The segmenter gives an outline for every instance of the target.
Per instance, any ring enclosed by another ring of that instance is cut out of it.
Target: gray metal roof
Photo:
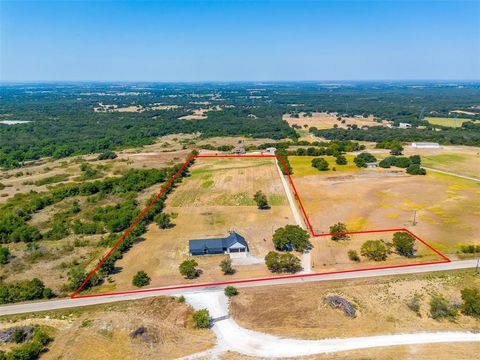
[[[243,237],[234,231],[230,232],[228,237],[224,238],[199,239],[189,240],[189,246],[190,250],[201,250],[208,249],[231,248],[236,242],[244,246],[235,246],[235,248],[244,247],[248,248],[248,245],[244,237]]]

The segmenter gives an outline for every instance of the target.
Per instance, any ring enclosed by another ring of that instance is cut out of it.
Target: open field
[[[480,322],[471,317],[460,315],[456,321],[440,321],[432,319],[429,315],[429,301],[433,294],[439,293],[452,302],[460,300],[460,290],[466,287],[480,287],[480,278],[471,270],[442,273],[438,273],[379,278],[348,280],[297,285],[294,292],[290,286],[283,286],[263,288],[258,287],[241,289],[240,294],[231,300],[231,314],[241,326],[254,330],[282,336],[306,339],[319,339],[331,337],[348,337],[420,331],[463,330],[480,330]],[[341,310],[330,307],[324,300],[325,295],[338,295],[353,303],[356,308],[356,318],[346,317]],[[406,305],[416,294],[420,297],[420,317]]]
[[[320,113],[314,112],[311,117],[303,115],[306,113],[299,113],[299,119],[288,114],[283,115],[283,119],[288,122],[290,126],[296,125],[308,130],[311,127],[315,127],[318,129],[331,129],[336,125],[340,128],[347,128],[347,125],[357,125],[358,127],[369,126],[384,126],[389,127],[390,125],[387,121],[375,122],[373,115],[366,118],[360,117],[341,117],[341,121],[337,120],[337,114],[333,113]],[[345,123],[341,123],[344,119]]]
[[[388,247],[392,243],[392,239],[394,232],[383,232],[381,233],[371,233],[350,235],[348,240],[340,240],[336,241],[332,240],[330,236],[320,237],[316,237],[312,239],[313,248],[311,252],[312,270],[315,272],[320,272],[341,271],[351,269],[380,267],[385,266],[401,265],[441,261],[444,259],[434,252],[425,245],[418,241],[415,242],[416,254],[412,257],[405,257],[396,253],[393,247],[385,261],[374,261],[360,255],[362,244],[369,240],[380,240]],[[348,258],[348,250],[355,250],[360,257],[359,261],[353,261]]]
[[[178,303],[177,299],[168,297],[157,297],[157,298],[90,307],[40,313],[15,317],[3,318],[0,322],[0,328],[8,328],[14,326],[37,324],[47,326],[53,331],[54,340],[49,346],[49,351],[42,355],[42,359],[66,359],[70,360],[97,359],[174,359],[207,349],[215,345],[215,338],[211,331],[207,329],[202,330],[193,328],[192,311],[188,305]],[[131,333],[142,326],[147,330],[142,336],[132,337]]]
[[[439,125],[449,127],[461,127],[464,122],[469,121],[473,121],[467,118],[453,118],[433,117],[426,117],[425,120],[434,125]]]
[[[358,169],[335,174],[318,172],[315,176],[300,167],[297,173],[295,165],[307,161],[289,157],[294,171],[293,180],[316,233],[329,232],[329,226],[340,221],[346,223],[349,231],[397,228],[406,227],[441,251],[455,255],[460,244],[480,243],[480,224],[478,220],[480,213],[480,185],[475,182],[451,176],[430,172],[425,176],[408,176],[403,169]],[[412,224],[414,212],[416,211],[416,226]]]
[[[262,261],[266,253],[274,249],[271,239],[273,231],[277,228],[294,222],[293,216],[287,202],[273,159],[244,159],[198,159],[191,169],[191,176],[184,179],[167,200],[165,211],[177,214],[174,228],[162,230],[155,224],[151,224],[142,241],[132,247],[116,265],[122,270],[111,276],[113,283],[104,285],[103,290],[123,290],[132,288],[131,280],[134,274],[141,270],[147,271],[152,280],[150,286],[162,286],[170,284],[221,281],[232,279],[266,276],[272,276],[264,264],[235,265],[237,272],[233,275],[223,275],[219,267],[220,262],[226,255],[213,255],[194,258],[203,272],[200,277],[194,280],[185,279],[179,274],[178,267],[183,260],[188,259],[188,240],[193,239],[226,236],[229,230],[234,230],[246,238],[252,255]],[[261,190],[268,196],[271,210],[259,210],[251,198],[257,190]]]
[[[302,357],[302,360],[350,360],[354,359],[363,360],[369,360],[373,359],[380,360],[410,360],[414,359],[435,360],[449,360],[453,359],[460,360],[471,360],[474,353],[478,353],[479,349],[478,343],[447,343],[449,344],[437,343],[439,344],[417,345],[383,347],[361,350],[340,352],[336,353]],[[225,360],[257,360],[261,358],[241,355],[237,353],[228,352],[222,354],[218,359]],[[202,357],[198,360],[207,360],[207,357]]]

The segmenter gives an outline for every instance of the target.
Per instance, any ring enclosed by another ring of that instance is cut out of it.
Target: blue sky
[[[480,79],[480,1],[315,1],[80,1],[0,1],[0,81],[76,80],[123,81],[226,81],[249,80],[330,80],[402,79]]]

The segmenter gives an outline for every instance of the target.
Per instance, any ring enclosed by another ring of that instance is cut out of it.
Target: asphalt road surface
[[[176,296],[213,291],[218,291],[226,286],[206,286],[193,288],[169,290],[159,288],[153,291],[93,297],[89,298],[61,299],[37,302],[33,302],[11,305],[7,305],[0,307],[0,316],[70,308],[93,305],[138,299],[164,295]],[[323,281],[363,278],[382,276],[386,276],[452,270],[475,268],[477,265],[477,260],[465,260],[462,261],[398,268],[371,270],[364,270],[356,272],[351,272],[313,276],[308,276],[293,278],[269,280],[235,284],[236,287],[241,288],[260,286],[268,286]]]

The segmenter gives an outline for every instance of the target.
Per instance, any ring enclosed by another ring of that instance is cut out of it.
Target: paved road
[[[424,166],[421,166],[424,168],[428,170],[432,171],[449,175],[474,181],[479,182],[480,182],[480,179],[478,178],[470,177],[449,172],[437,169]]]
[[[154,291],[120,295],[104,296],[89,298],[63,299],[12,305],[8,305],[0,307],[0,315],[8,315],[53,310],[78,307],[145,298],[163,295],[177,296],[214,291],[224,288],[226,286],[210,286],[208,287],[202,287],[186,289],[166,290],[159,289]],[[290,284],[309,282],[340,280],[396,275],[463,269],[476,267],[477,260],[467,260],[447,263],[388,269],[369,270],[314,276],[305,276],[296,278],[278,279],[235,284],[235,286],[241,288],[248,287]]]

